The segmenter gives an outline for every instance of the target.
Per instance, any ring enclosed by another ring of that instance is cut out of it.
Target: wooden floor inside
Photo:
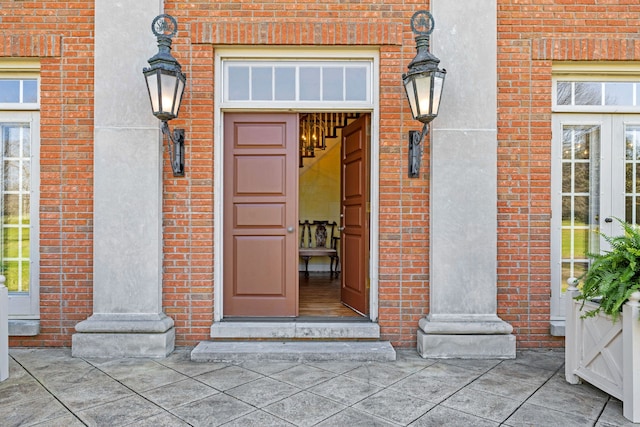
[[[363,318],[363,316],[350,308],[342,304],[340,300],[340,277],[331,278],[329,272],[321,272],[319,273],[311,272],[308,278],[305,278],[304,273],[300,273],[299,284],[299,317],[340,317]]]

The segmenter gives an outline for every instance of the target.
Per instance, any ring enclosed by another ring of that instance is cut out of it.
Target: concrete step
[[[205,341],[200,343],[191,351],[191,360],[198,362],[213,362],[236,363],[251,361],[286,361],[295,362],[318,361],[372,361],[379,362],[394,361],[396,357],[396,352],[388,341]]]
[[[216,339],[315,339],[328,340],[337,339],[380,340],[380,331],[378,323],[368,322],[340,321],[229,321],[214,323],[211,328],[211,338]]]

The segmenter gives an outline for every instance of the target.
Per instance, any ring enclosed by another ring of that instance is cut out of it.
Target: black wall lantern
[[[174,176],[184,176],[184,142],[185,134],[184,129],[174,129],[172,134],[169,129],[168,121],[177,117],[186,83],[186,76],[182,73],[180,64],[171,54],[172,37],[177,33],[177,22],[171,15],[163,14],[156,17],[152,23],[152,31],[157,38],[158,46],[158,53],[148,60],[150,67],[143,70],[153,113],[162,123],[162,132],[169,139],[171,164]]]
[[[438,114],[442,91],[447,70],[437,68],[440,60],[429,52],[429,37],[434,28],[434,18],[428,11],[418,11],[411,17],[411,28],[415,36],[417,54],[408,66],[408,72],[402,76],[403,82],[414,119],[423,123],[422,131],[409,131],[409,168],[408,177],[413,178],[418,177],[423,149],[421,143],[429,128],[429,124]]]

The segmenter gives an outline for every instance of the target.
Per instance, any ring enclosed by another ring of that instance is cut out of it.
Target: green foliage
[[[613,237],[602,234],[603,238],[611,245],[611,250],[602,254],[588,254],[593,261],[586,273],[580,278],[582,283],[581,294],[575,299],[583,301],[583,307],[585,301],[598,300],[599,304],[598,308],[586,312],[584,316],[591,317],[601,311],[611,316],[614,321],[618,318],[623,305],[633,292],[640,290],[640,232],[637,227],[616,218],[624,228],[624,235]]]

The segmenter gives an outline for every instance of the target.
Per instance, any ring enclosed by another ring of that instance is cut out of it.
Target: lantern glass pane
[[[415,88],[414,84],[413,79],[410,78],[405,80],[405,88],[407,96],[410,106],[414,120],[417,116],[417,112]]]
[[[433,102],[431,114],[438,115],[439,107],[442,91],[444,80],[444,74],[440,73],[436,73],[434,79],[433,98]]]
[[[181,100],[184,92],[185,82],[181,79],[177,79],[177,84],[178,86],[176,90],[176,99],[173,108],[172,114],[177,117],[178,116],[178,112],[181,104]]]
[[[166,74],[162,73],[161,76],[161,112],[172,112],[175,98],[176,81],[177,77],[171,74]]]
[[[430,114],[431,92],[431,73],[425,73],[415,77],[416,92],[418,97],[418,114],[416,117],[423,115]]]
[[[157,79],[158,81],[158,72],[154,72],[146,75],[146,80],[150,98],[152,109],[154,113],[159,111],[159,101],[158,84]]]

